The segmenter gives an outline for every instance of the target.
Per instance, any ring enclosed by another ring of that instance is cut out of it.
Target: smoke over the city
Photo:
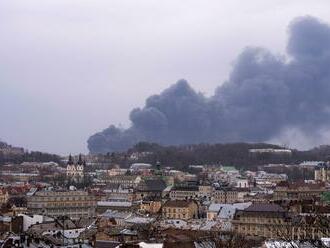
[[[231,142],[246,141],[250,142],[273,141],[290,143],[290,137],[296,137],[297,142],[302,142],[306,144],[293,144],[301,147],[326,142],[329,136],[330,112],[330,27],[316,19],[311,17],[301,17],[292,21],[289,27],[289,38],[287,48],[288,57],[275,55],[263,48],[246,48],[238,57],[228,80],[216,89],[213,96],[207,97],[191,88],[186,80],[181,80],[158,95],[153,95],[147,99],[144,107],[132,110],[130,114],[131,127],[125,130],[112,126],[90,137],[88,141],[88,148],[93,153],[115,151],[126,149],[140,141],[147,141],[165,144],[188,144],[206,142]]]

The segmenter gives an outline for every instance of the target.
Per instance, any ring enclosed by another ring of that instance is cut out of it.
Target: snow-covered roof
[[[131,216],[131,214],[132,213],[119,211],[115,210],[108,210],[110,209],[107,210],[102,214],[100,216],[108,218],[121,219],[125,219]]]
[[[246,202],[244,203],[225,204],[218,204],[212,203],[209,207],[209,211],[213,212],[217,212],[219,217],[222,218],[232,218],[236,211],[237,210],[242,210],[248,207],[253,203],[249,202]]]
[[[153,218],[141,217],[130,217],[126,219],[125,222],[133,224],[147,224],[152,222],[156,219]]]
[[[163,244],[151,243],[140,242],[138,245],[140,246],[138,247],[145,248],[162,248],[163,246]]]

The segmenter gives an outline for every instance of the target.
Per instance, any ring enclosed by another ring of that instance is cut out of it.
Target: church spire
[[[82,165],[83,163],[82,156],[83,155],[79,154],[78,165]]]
[[[73,159],[71,155],[70,153],[67,164],[69,165],[73,165],[74,163]]]

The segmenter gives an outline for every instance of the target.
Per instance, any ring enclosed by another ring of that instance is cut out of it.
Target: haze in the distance
[[[160,92],[181,78],[187,79],[194,89],[212,95],[216,87],[222,84],[229,76],[232,63],[246,46],[259,46],[267,48],[276,54],[286,54],[287,27],[291,20],[298,16],[310,15],[330,23],[330,1],[255,1],[132,1],[83,1],[63,0],[49,1],[35,0],[27,1],[5,0],[0,3],[0,139],[33,150],[39,150],[64,154],[68,153],[87,152],[86,141],[90,135],[105,128],[111,124],[121,124],[126,127],[130,125],[128,117],[131,110],[137,106],[143,106],[146,98],[150,95]]]

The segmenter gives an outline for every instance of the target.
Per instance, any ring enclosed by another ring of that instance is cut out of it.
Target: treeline
[[[127,152],[129,154],[136,152],[152,152],[151,154],[139,159],[138,162],[145,162],[154,164],[158,161],[164,166],[171,166],[180,169],[187,170],[189,165],[206,164],[220,164],[228,166],[234,166],[240,169],[246,169],[255,170],[259,165],[270,164],[277,164],[281,163],[290,164],[296,164],[305,161],[326,161],[330,159],[330,146],[322,146],[306,151],[292,150],[292,155],[280,154],[272,154],[268,153],[256,154],[251,154],[248,149],[260,149],[265,148],[286,149],[277,145],[262,143],[243,143],[221,144],[202,144],[194,145],[172,146],[161,146],[157,144],[143,142],[139,143]]]
[[[24,154],[6,154],[6,155],[1,152],[0,153],[0,165],[6,164],[9,163],[13,163],[18,164],[24,162],[48,162],[52,161],[54,162],[61,163],[61,159],[58,155],[32,151],[33,152],[24,152]]]

